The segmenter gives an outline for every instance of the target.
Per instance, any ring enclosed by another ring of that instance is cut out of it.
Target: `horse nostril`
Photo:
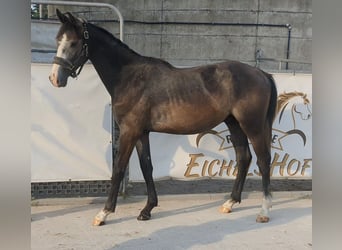
[[[49,75],[49,79],[52,84],[57,87],[59,86],[59,82],[58,78],[56,78],[54,73],[53,73]]]

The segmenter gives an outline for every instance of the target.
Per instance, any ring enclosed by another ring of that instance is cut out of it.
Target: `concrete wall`
[[[110,1],[102,1],[115,5],[121,11],[125,20],[125,31],[124,40],[131,48],[144,55],[162,58],[177,66],[190,66],[221,61],[228,59],[243,61],[255,66],[255,54],[257,50],[261,51],[262,57],[269,58],[286,58],[288,32],[286,28],[273,27],[200,25],[187,25],[171,24],[157,25],[132,23],[128,21],[163,22],[204,22],[235,23],[268,24],[292,25],[289,59],[311,62],[312,32],[312,0],[283,0],[279,1],[265,0],[191,0],[187,1],[181,0],[112,0]],[[106,9],[82,8],[76,7],[72,9],[89,20],[112,20],[115,15]],[[311,71],[311,64],[305,64],[289,63],[289,69],[299,71]],[[277,70],[279,64],[274,62],[261,62],[260,67],[269,70]],[[98,23],[109,29],[114,33],[118,35],[118,25],[114,23]],[[69,6],[64,10],[71,10]]]

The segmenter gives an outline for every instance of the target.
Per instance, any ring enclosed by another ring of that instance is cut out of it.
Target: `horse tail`
[[[266,118],[268,122],[271,129],[272,129],[273,122],[275,118],[277,109],[277,99],[278,97],[276,85],[274,79],[272,75],[265,72],[262,72],[265,74],[269,81],[271,86],[271,93],[270,100],[267,113],[267,117]]]

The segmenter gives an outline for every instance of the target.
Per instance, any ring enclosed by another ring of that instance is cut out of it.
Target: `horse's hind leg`
[[[154,183],[152,173],[153,168],[151,160],[150,151],[149,138],[149,134],[145,133],[138,141],[136,145],[136,147],[140,163],[140,165],[145,181],[147,188],[148,198],[147,203],[146,205],[137,218],[139,220],[149,220],[151,216],[151,211],[154,207],[158,205],[157,193],[156,192]]]
[[[229,116],[225,121],[225,122],[229,129],[231,134],[231,140],[235,150],[238,171],[236,179],[234,183],[233,189],[231,194],[231,198],[220,207],[221,212],[227,213],[231,212],[234,204],[241,201],[241,195],[246,177],[248,172],[248,170],[251,160],[251,153],[248,145],[248,141],[247,137],[241,128],[237,120],[233,116]]]
[[[271,144],[270,140],[271,134],[271,129],[266,129],[263,133],[259,133],[254,136],[250,137],[250,140],[252,144],[257,157],[257,164],[261,173],[262,177],[263,196],[262,207],[260,212],[257,217],[256,221],[263,223],[269,221],[269,210],[272,205],[272,199],[271,194],[269,189],[270,183],[270,167],[271,157],[270,148]]]

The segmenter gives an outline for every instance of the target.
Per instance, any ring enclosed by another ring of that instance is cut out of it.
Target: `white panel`
[[[32,126],[31,133],[31,181],[36,182],[78,180],[101,180],[110,179],[111,173],[111,124],[110,97],[104,87],[92,65],[85,65],[82,72],[77,80],[69,78],[68,85],[64,88],[56,88],[49,82],[48,77],[51,69],[51,65],[31,64],[31,122]]]

